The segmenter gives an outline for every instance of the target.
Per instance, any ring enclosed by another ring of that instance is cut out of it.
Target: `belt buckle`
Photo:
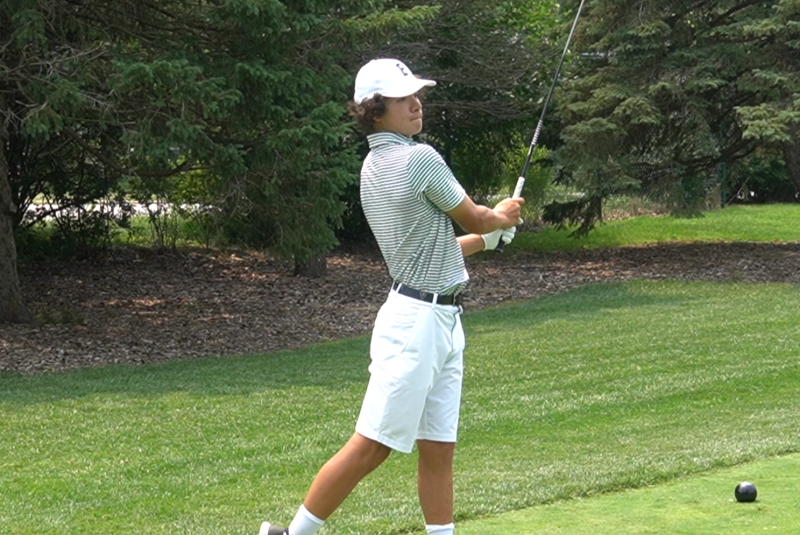
[[[429,302],[428,299],[428,297],[429,293],[425,291],[419,291],[419,299],[423,301]]]

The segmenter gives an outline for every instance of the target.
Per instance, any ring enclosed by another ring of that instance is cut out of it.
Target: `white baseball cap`
[[[373,60],[364,65],[359,71],[356,77],[355,86],[354,101],[359,104],[372,97],[377,93],[385,97],[398,98],[414,94],[424,87],[428,87],[436,85],[435,81],[415,77],[409,68],[402,62],[396,59],[381,58]]]

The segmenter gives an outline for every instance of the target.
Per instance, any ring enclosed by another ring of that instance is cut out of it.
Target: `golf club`
[[[572,26],[554,76],[548,93],[544,102],[543,108],[532,139],[522,170],[515,187],[513,198],[520,197],[525,183],[525,179],[543,126],[543,122],[563,65],[567,54],[583,8],[585,0],[581,0]],[[497,251],[502,252],[504,248],[504,243],[501,239],[496,248]]]

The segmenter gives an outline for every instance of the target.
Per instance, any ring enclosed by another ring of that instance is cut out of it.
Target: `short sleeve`
[[[461,203],[467,194],[441,156],[433,147],[423,144],[418,144],[414,148],[409,159],[409,175],[413,188],[422,193],[427,199],[441,210],[445,212],[452,210]]]

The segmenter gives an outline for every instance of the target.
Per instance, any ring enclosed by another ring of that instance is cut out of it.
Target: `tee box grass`
[[[685,477],[651,487],[567,501],[511,512],[494,517],[467,522],[459,526],[459,535],[485,535],[513,533],[519,535],[705,535],[713,534],[744,535],[756,533],[768,533],[776,535],[795,535],[800,524],[800,454],[774,458],[693,476]],[[734,486],[744,480],[756,481],[758,499],[752,503],[738,503],[734,497]]]

